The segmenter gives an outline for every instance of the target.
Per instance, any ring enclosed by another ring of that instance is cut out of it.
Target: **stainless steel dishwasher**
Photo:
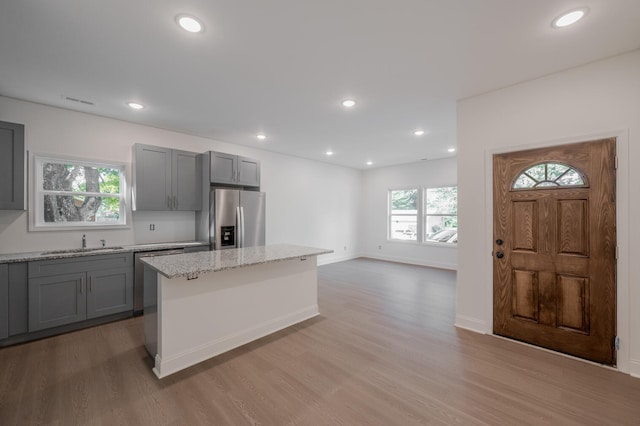
[[[147,257],[151,257],[185,253],[185,248],[180,248],[178,249],[173,249],[152,251],[138,252],[134,254],[135,265],[134,268],[135,275],[134,284],[134,315],[140,315],[143,313],[144,301],[143,294],[144,296],[144,265],[140,259]]]

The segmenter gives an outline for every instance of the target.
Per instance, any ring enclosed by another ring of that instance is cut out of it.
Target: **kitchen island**
[[[145,259],[144,298],[144,312],[145,346],[155,361],[154,373],[161,378],[242,345],[318,315],[317,290],[317,256],[333,252],[329,250],[301,246],[280,244],[265,246],[153,257]]]

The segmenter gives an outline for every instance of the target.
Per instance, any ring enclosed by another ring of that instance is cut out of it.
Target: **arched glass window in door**
[[[565,164],[552,162],[545,162],[530,167],[517,176],[511,188],[515,190],[536,189],[575,187],[588,187],[588,183],[584,174],[572,167]]]

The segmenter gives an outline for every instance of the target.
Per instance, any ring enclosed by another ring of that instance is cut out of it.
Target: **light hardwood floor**
[[[80,425],[248,425],[358,425],[460,424],[515,425],[597,425],[640,424],[640,379],[495,337],[476,334],[454,328],[455,272],[362,259],[319,267],[319,299],[321,316],[270,336],[158,381],[151,372],[152,363],[143,346],[142,318],[134,318],[0,350],[0,425],[29,425],[33,424]]]

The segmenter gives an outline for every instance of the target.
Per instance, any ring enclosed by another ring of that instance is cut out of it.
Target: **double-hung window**
[[[420,205],[419,194],[419,190],[417,189],[409,189],[393,190],[389,191],[389,200],[390,204],[389,213],[389,239],[399,240],[418,241],[418,210]]]
[[[447,187],[425,188],[424,193],[424,241],[428,242],[445,243],[457,243],[457,187]]]
[[[388,240],[410,241],[422,243],[440,243],[453,244],[457,243],[457,187],[453,186],[446,187],[423,187],[389,190]]]
[[[121,164],[109,164],[98,162],[35,156],[35,228],[101,227],[126,225],[126,205],[125,166]]]

